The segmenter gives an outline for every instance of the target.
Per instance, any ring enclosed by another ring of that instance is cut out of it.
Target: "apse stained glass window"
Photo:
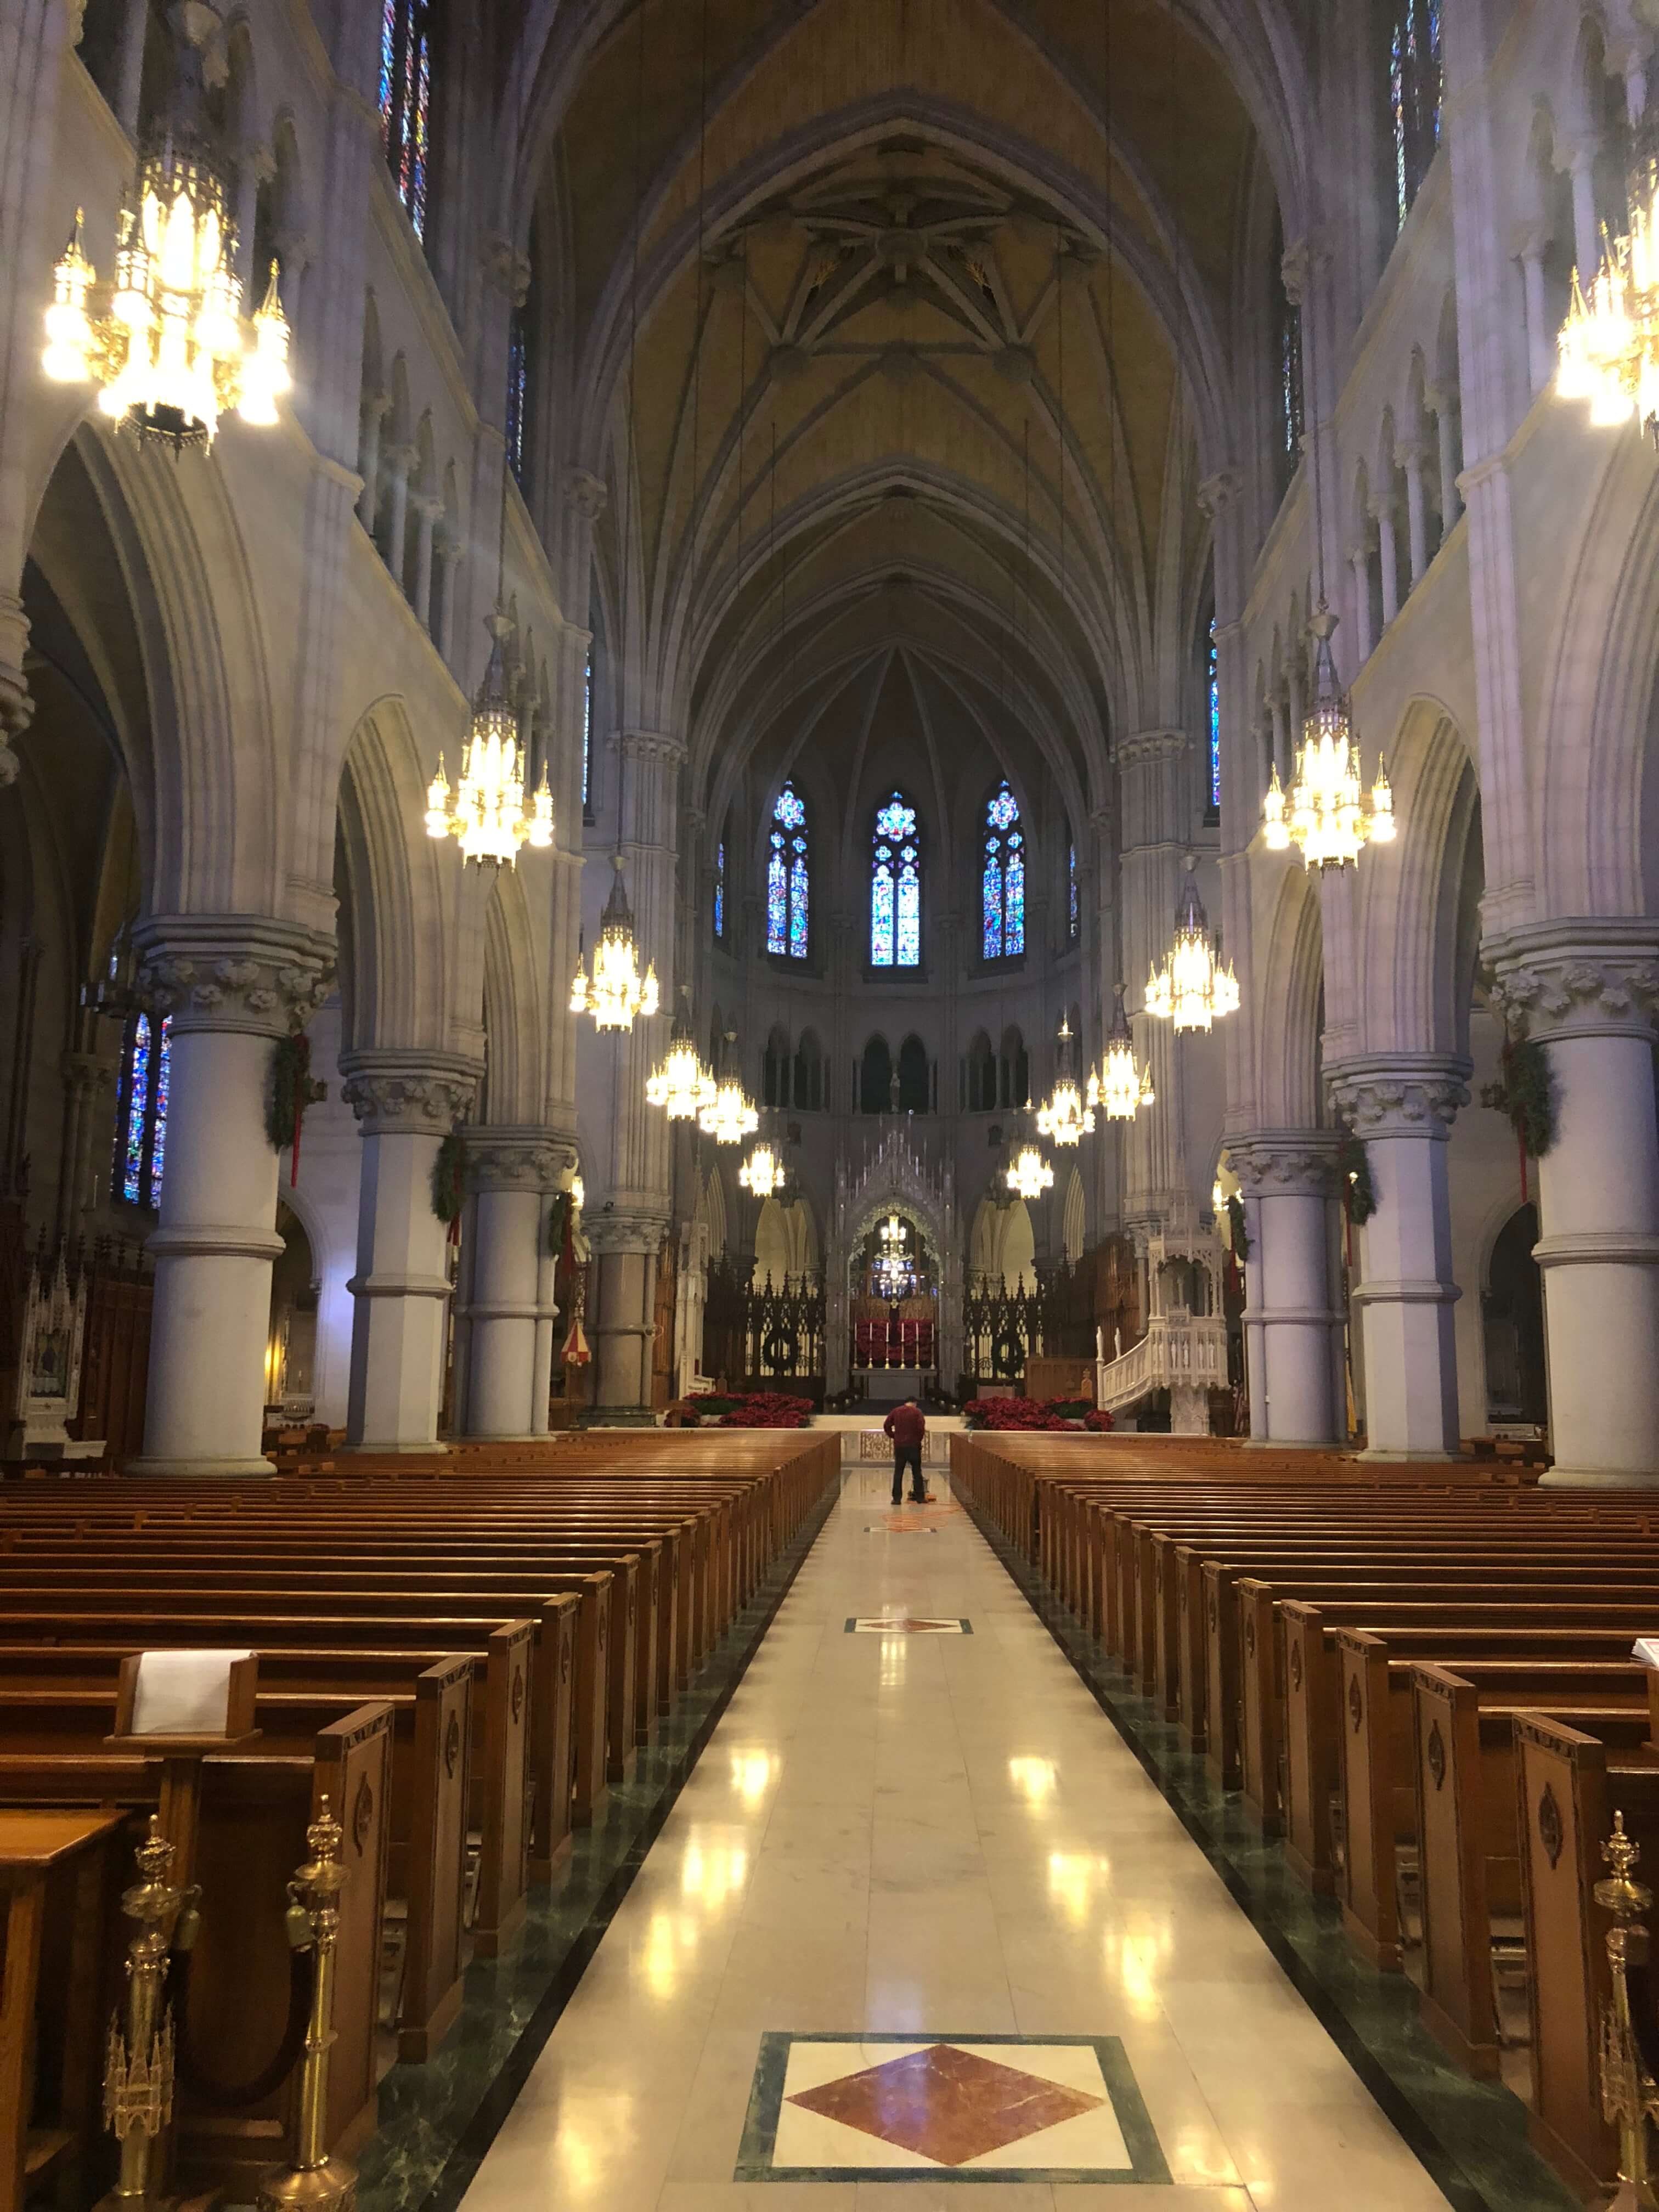
[[[726,851],[725,840],[722,836],[717,842],[716,849],[713,899],[713,916],[714,933],[717,940],[724,941],[726,934]]]
[[[515,308],[509,325],[506,436],[508,459],[516,481],[524,488],[526,456],[526,405],[528,392],[528,347],[523,310]]]
[[[1431,163],[1438,140],[1442,100],[1441,0],[1396,0],[1389,35],[1389,97],[1394,153],[1394,179],[1398,222],[1402,226]]]
[[[919,830],[915,807],[896,789],[877,811],[873,827],[871,891],[871,965],[886,968],[915,968],[921,965],[921,893]]]
[[[1024,951],[1025,856],[1024,835],[1018,805],[1006,780],[987,802],[983,816],[981,890],[983,957],[988,961],[1018,956]]]
[[[1209,807],[1213,811],[1219,810],[1221,793],[1220,710],[1218,673],[1218,656],[1215,620],[1212,618],[1207,628],[1206,667],[1209,759]]]
[[[118,1104],[113,1184],[116,1196],[122,1201],[154,1209],[159,1203],[164,1169],[170,1077],[170,1018],[155,1025],[147,1013],[138,1013],[129,1026],[123,1054]]]
[[[769,953],[805,959],[808,951],[810,918],[810,885],[806,808],[790,781],[785,782],[775,806],[769,847],[767,885],[767,943]]]
[[[1068,938],[1073,944],[1078,943],[1080,936],[1080,911],[1077,853],[1074,841],[1068,841],[1067,858]]]
[[[380,100],[384,153],[399,198],[408,213],[417,236],[424,238],[429,180],[433,0],[382,0]]]
[[[591,782],[593,674],[592,651],[590,644],[586,655],[585,672],[583,711],[581,804],[584,821],[592,820]]]

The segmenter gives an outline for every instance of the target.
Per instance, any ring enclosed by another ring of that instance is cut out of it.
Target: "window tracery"
[[[116,1200],[155,1210],[158,1206],[164,1172],[170,1075],[170,1017],[155,1024],[146,1012],[139,1012],[130,1021],[124,1042],[118,1091],[112,1187]]]
[[[986,803],[982,820],[981,908],[983,957],[988,961],[1014,957],[1024,954],[1025,868],[1024,833],[1018,804],[1005,778]]]
[[[872,837],[871,891],[871,963],[873,967],[918,968],[921,963],[921,887],[920,841],[916,810],[896,787],[875,813]]]
[[[767,948],[769,954],[805,960],[808,955],[810,934],[810,863],[806,806],[790,781],[786,781],[775,805],[769,842],[767,884]]]

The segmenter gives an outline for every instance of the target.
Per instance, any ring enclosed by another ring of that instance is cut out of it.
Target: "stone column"
[[[422,494],[412,500],[416,517],[416,538],[414,580],[410,599],[419,622],[432,633],[432,583],[434,524],[442,512],[441,500]]]
[[[595,1318],[592,1329],[595,1378],[594,1416],[608,1423],[647,1425],[651,1420],[655,1269],[666,1219],[651,1212],[623,1212],[620,1208],[583,1221],[594,1253]]]
[[[362,481],[356,511],[368,534],[378,543],[377,532],[380,485],[380,461],[382,426],[390,408],[390,396],[384,393],[369,394],[362,404],[359,462]]]
[[[474,1246],[467,1313],[470,1338],[463,1433],[471,1437],[520,1439],[545,1431],[545,1409],[538,1429],[535,1416],[538,1325],[544,1317],[541,1259],[548,1232],[548,1200],[568,1172],[572,1154],[544,1128],[482,1128],[469,1135],[466,1178],[474,1197],[471,1226]]]
[[[140,131],[143,70],[149,12],[147,0],[126,0],[122,32],[115,109],[118,119],[129,137],[136,141]]]
[[[1327,1445],[1338,1438],[1334,1335],[1340,1316],[1332,1309],[1327,1209],[1334,1187],[1334,1133],[1323,1130],[1268,1131],[1228,1140],[1228,1157],[1245,1194],[1255,1241],[1247,1273],[1246,1332],[1251,1349],[1252,1440]]]
[[[1350,549],[1348,558],[1354,582],[1355,672],[1369,658],[1375,641],[1371,634],[1371,613],[1369,582],[1370,550],[1367,545],[1362,543]]]
[[[1453,1307],[1461,1292],[1453,1281],[1446,1143],[1456,1111],[1468,1103],[1468,1060],[1447,1055],[1393,1054],[1348,1060],[1327,1072],[1332,1097],[1365,1147],[1377,1209],[1360,1231],[1364,1278],[1352,1294],[1363,1331],[1369,1457],[1450,1456],[1459,1450],[1460,1430]]]
[[[1421,442],[1413,440],[1401,442],[1397,450],[1406,483],[1408,551],[1411,587],[1415,588],[1428,566],[1428,556],[1424,470],[1427,450]]]
[[[348,1447],[381,1450],[433,1450],[436,1445],[450,1288],[446,1261],[447,1228],[432,1211],[432,1175],[440,1146],[471,1103],[477,1071],[466,1062],[427,1053],[364,1050],[342,1058],[343,1096],[358,1117],[363,1141],[356,1271],[348,1285],[354,1304],[347,1426]]]
[[[1375,496],[1370,503],[1370,512],[1377,528],[1382,623],[1384,630],[1395,621],[1400,609],[1395,499],[1390,492]]]
[[[407,544],[407,517],[412,474],[419,461],[418,451],[411,444],[387,447],[383,457],[390,483],[381,544],[382,556],[400,590],[404,589],[404,571]]]
[[[128,1471],[175,1476],[263,1474],[270,1469],[260,1452],[272,1261],[283,1248],[274,1230],[278,1159],[266,1131],[275,1040],[304,1024],[327,993],[334,962],[328,941],[290,924],[243,916],[189,915],[147,918],[133,932],[140,961],[138,989],[153,1014],[171,1018],[167,1161],[160,1198],[160,1225],[148,1241],[155,1270],[143,1455]]]
[[[1554,344],[1546,307],[1543,258],[1547,240],[1540,228],[1532,226],[1521,234],[1516,250],[1522,270],[1530,391],[1534,398],[1547,388],[1554,372]]]
[[[1442,532],[1442,541],[1452,531],[1462,507],[1457,479],[1457,399],[1455,392],[1443,387],[1431,387],[1425,393],[1425,402],[1435,416]]]
[[[1659,1481],[1659,1145],[1656,1133],[1653,1045],[1659,996],[1659,925],[1650,919],[1577,919],[1533,925],[1487,942],[1486,953],[1499,978],[1493,999],[1511,1027],[1545,1046],[1555,1094],[1556,1141],[1538,1164],[1540,1237],[1534,1253],[1543,1274],[1551,1425],[1555,1466],[1545,1480],[1561,1485],[1650,1486]]]
[[[255,270],[253,258],[259,186],[275,177],[276,167],[272,149],[255,138],[241,147],[237,167],[237,277],[256,307],[264,297],[269,276],[268,269]]]

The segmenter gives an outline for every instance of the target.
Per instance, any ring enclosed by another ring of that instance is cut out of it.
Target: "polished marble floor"
[[[1448,2201],[1402,2142],[970,1522],[944,1503],[933,1542],[878,1541],[886,1472],[848,1467],[845,1491],[495,2139],[465,2201],[469,2212],[771,2212],[977,2207],[980,2212],[1129,2212],[1142,2203],[1189,2212],[1443,2212]],[[972,1634],[848,1635],[846,1623],[879,1620],[972,1622]]]

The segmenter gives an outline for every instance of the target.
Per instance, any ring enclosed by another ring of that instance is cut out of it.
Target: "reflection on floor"
[[[743,2212],[933,2207],[958,2198],[978,2212],[1128,2212],[1142,2203],[1187,2212],[1443,2212],[1447,2202],[1334,2045],[981,1537],[958,1512],[941,1513],[927,1545],[868,1540],[888,1474],[857,1469],[483,2161],[465,2201],[469,2212]],[[973,1624],[973,1634],[847,1634],[846,1623],[883,1619]]]

